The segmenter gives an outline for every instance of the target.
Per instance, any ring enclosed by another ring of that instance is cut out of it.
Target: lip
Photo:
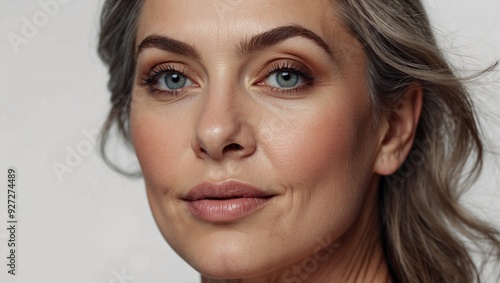
[[[220,183],[206,182],[200,184],[192,188],[184,199],[187,203],[187,207],[194,216],[202,220],[209,222],[229,222],[237,220],[249,215],[255,212],[264,206],[274,195],[265,192],[253,186],[234,180],[229,180]]]

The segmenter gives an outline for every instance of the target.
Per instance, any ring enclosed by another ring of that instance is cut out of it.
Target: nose
[[[199,114],[191,146],[194,152],[198,158],[215,160],[220,161],[226,159],[242,159],[251,155],[256,151],[256,140],[250,117],[249,108],[244,105],[244,99],[233,91],[223,91],[219,90],[218,92],[209,92],[201,101],[202,105]]]

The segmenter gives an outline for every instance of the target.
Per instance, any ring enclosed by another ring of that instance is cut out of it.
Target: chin
[[[191,244],[185,253],[181,255],[191,266],[201,274],[209,278],[216,279],[233,279],[254,278],[272,272],[276,264],[269,253],[269,248],[263,247],[255,244],[256,240],[252,246],[237,237],[219,237],[211,241],[203,240],[197,245]]]
[[[252,254],[247,252],[244,253],[230,254],[224,252],[213,254],[196,255],[199,257],[193,261],[188,263],[201,274],[207,277],[215,279],[237,279],[257,277],[270,272],[269,265],[263,265],[261,260],[252,256],[248,256]]]

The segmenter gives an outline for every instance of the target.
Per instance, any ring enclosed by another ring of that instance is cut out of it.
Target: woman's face
[[[320,1],[276,0],[173,1],[147,0],[138,23],[137,44],[137,65],[131,110],[131,129],[133,142],[143,171],[150,206],[161,233],[177,253],[200,272],[211,277],[249,277],[272,273],[300,261],[318,251],[321,242],[340,241],[367,205],[367,192],[376,187],[374,164],[380,140],[378,131],[374,130],[372,119],[373,115],[365,80],[366,60],[359,43],[342,27],[331,0]]]

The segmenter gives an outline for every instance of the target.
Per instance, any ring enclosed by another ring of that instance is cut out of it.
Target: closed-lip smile
[[[202,183],[192,188],[183,200],[187,202],[188,208],[195,217],[208,222],[229,222],[237,220],[246,216],[256,211],[267,203],[274,195],[267,193],[262,190],[250,185],[234,180],[228,180],[219,183],[209,182]]]

